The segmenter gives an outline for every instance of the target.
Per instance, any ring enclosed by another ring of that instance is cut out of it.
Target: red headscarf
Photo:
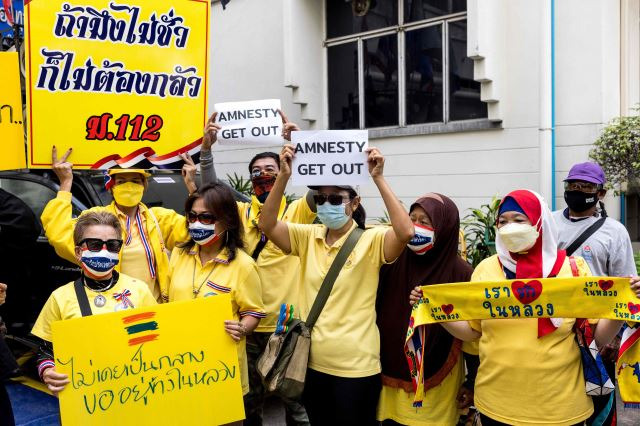
[[[564,263],[566,256],[566,251],[558,249],[558,231],[550,210],[542,197],[534,191],[526,190],[515,190],[503,198],[501,205],[508,198],[512,198],[522,209],[532,224],[538,228],[539,236],[534,246],[525,253],[511,253],[505,247],[498,234],[496,236],[496,248],[500,262],[504,267],[515,274],[516,279],[555,277]],[[538,322],[538,338],[556,330],[562,320],[540,318]]]

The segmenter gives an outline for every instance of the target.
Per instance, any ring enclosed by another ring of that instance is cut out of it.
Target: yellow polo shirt
[[[377,293],[379,269],[385,263],[384,254],[384,237],[389,227],[375,227],[365,231],[349,256],[337,278],[329,298],[312,331],[312,340],[309,367],[320,372],[336,376],[353,378],[370,376],[380,373],[380,339],[376,321],[375,302]],[[292,254],[299,257],[301,266],[300,289],[300,310],[302,318],[306,318],[331,264],[347,237],[348,233],[331,246],[327,245],[325,238],[328,230],[325,225],[310,225],[288,224]],[[354,221],[351,230],[357,226]]]
[[[169,302],[194,299],[196,297],[205,297],[228,293],[231,295],[233,319],[238,321],[245,316],[251,316],[262,319],[265,315],[261,297],[260,280],[256,265],[252,258],[241,250],[237,250],[235,259],[228,261],[228,254],[226,250],[213,259],[202,265],[199,254],[199,245],[190,250],[179,248],[174,249],[171,256],[170,265]],[[246,345],[244,336],[238,343],[238,353],[243,395],[249,392],[248,373],[245,345]],[[194,296],[194,287],[198,294]],[[224,323],[218,325],[224,328]]]
[[[131,294],[128,298],[135,308],[155,305],[156,301],[146,283],[121,273],[115,286],[105,292],[96,292],[84,286],[93,315],[113,312],[118,309],[123,308],[121,302],[116,300],[115,295],[129,290]],[[51,342],[52,338],[51,324],[56,321],[82,317],[74,286],[74,281],[53,291],[40,313],[32,330],[32,334],[44,340]],[[105,305],[99,308],[95,305],[94,300],[101,293],[106,299]]]
[[[564,319],[559,329],[541,338],[537,338],[538,319],[510,319],[471,321],[471,326],[482,333],[479,343],[480,364],[475,384],[475,404],[479,411],[491,418],[503,423],[523,425],[532,424],[561,425],[573,425],[586,419],[593,413],[593,405],[590,397],[586,395],[580,352],[572,330],[576,319]],[[475,269],[471,281],[482,281],[501,280],[505,278],[496,254],[480,263]],[[575,257],[581,276],[590,276],[589,267],[581,257]],[[558,275],[560,277],[572,277],[570,262],[566,260]]]
[[[272,242],[268,241],[257,259],[258,272],[262,283],[262,298],[267,316],[262,320],[255,331],[271,333],[275,331],[281,304],[288,303],[298,307],[298,282],[300,275],[300,262],[297,256],[287,256]],[[254,196],[251,203],[238,203],[239,214],[242,219],[245,232],[244,238],[246,246],[245,250],[251,257],[263,233],[257,227],[257,222],[261,205]],[[312,211],[307,202],[306,195],[301,198],[291,202],[287,208],[281,207],[280,220],[289,223],[312,224],[316,217],[316,213]]]
[[[124,273],[130,276],[146,283],[155,298],[160,302],[160,290],[155,279],[152,280],[145,251],[137,224],[132,220],[130,225],[131,239],[130,243],[126,245],[126,228],[127,216],[116,208],[117,216],[120,221],[125,234],[125,243],[122,247],[122,252],[120,266],[120,270]],[[142,215],[143,228],[146,228],[146,218]],[[150,239],[147,236],[147,241]]]

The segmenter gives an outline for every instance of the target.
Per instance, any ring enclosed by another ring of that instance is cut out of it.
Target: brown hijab
[[[442,194],[430,193],[419,199],[411,206],[411,211],[417,206],[422,207],[429,216],[435,231],[433,248],[423,255],[417,255],[407,247],[394,264],[384,265],[380,272],[379,291],[377,306],[377,322],[381,337],[381,356],[383,384],[394,387],[399,387],[409,391],[413,389],[408,365],[404,350],[405,341],[411,310],[409,303],[409,295],[414,286],[469,281],[472,273],[472,267],[458,256],[459,225],[459,212],[452,200]],[[425,390],[438,385],[446,376],[457,362],[461,348],[461,342],[453,337],[437,323],[425,328],[425,357],[429,362],[424,365]]]

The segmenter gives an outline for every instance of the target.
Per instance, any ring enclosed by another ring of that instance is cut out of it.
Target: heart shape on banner
[[[599,287],[603,290],[605,291],[610,289],[613,285],[613,280],[599,280],[598,283]]]
[[[628,308],[631,314],[635,314],[639,312],[640,312],[640,304],[635,304],[631,302],[628,303]]]
[[[442,305],[441,308],[444,313],[448,315],[453,311],[454,307],[452,304],[445,304],[447,305]]]
[[[542,292],[542,283],[537,280],[532,280],[525,283],[524,281],[514,281],[511,286],[513,294],[522,304],[529,304],[536,300],[540,296]]]

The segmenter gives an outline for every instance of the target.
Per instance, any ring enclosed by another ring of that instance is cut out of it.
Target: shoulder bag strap
[[[268,238],[260,231],[261,233],[261,237],[262,237],[256,246],[252,254],[252,257],[256,263],[261,252],[265,247],[268,242]],[[282,219],[286,213],[287,209],[289,208],[289,204],[287,204],[280,219],[278,220],[282,220]]]
[[[256,246],[252,254],[252,257],[256,262],[261,252],[265,247],[268,241],[268,239],[265,234],[260,240]]]
[[[331,265],[322,283],[305,323],[310,330],[312,329],[326,303],[331,292],[334,284],[339,274],[349,255],[364,232],[361,228],[357,228],[352,231],[343,244]]]
[[[574,241],[566,248],[566,252],[568,256],[571,256],[582,244],[602,226],[606,220],[606,216],[603,216],[594,223],[588,228]]]
[[[74,283],[74,287],[76,295],[79,305],[81,313],[83,317],[92,315],[92,313],[86,292],[85,293],[82,277],[79,277]]]

